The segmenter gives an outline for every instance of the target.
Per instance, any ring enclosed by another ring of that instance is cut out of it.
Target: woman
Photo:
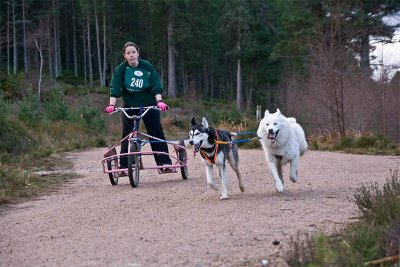
[[[162,96],[163,88],[159,76],[152,65],[146,60],[139,59],[139,46],[132,42],[126,42],[123,48],[123,55],[126,61],[118,65],[112,77],[110,88],[110,98],[109,105],[105,110],[106,114],[114,111],[117,98],[122,97],[124,107],[156,106],[164,112],[170,107],[162,101]],[[165,138],[160,119],[160,111],[155,109],[150,109],[142,118],[148,134],[157,138],[165,140]],[[122,138],[128,135],[133,129],[133,120],[128,118],[122,113],[123,132]],[[158,166],[167,165],[173,165],[168,155],[154,154],[155,161]],[[153,151],[160,151],[168,154],[168,145],[164,142],[150,142]],[[121,142],[121,153],[128,153],[128,140]],[[127,157],[120,157],[120,169],[127,169]],[[128,115],[138,114],[139,110],[128,110]],[[160,170],[166,172],[173,170],[169,167]]]

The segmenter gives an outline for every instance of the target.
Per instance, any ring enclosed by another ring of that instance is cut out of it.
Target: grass
[[[379,188],[377,184],[365,184],[357,190],[354,196],[354,200],[361,214],[358,221],[350,225],[340,233],[329,237],[322,234],[312,236],[305,233],[298,233],[297,237],[291,240],[290,249],[286,260],[290,266],[355,266],[374,265],[373,262],[377,260],[380,266],[392,266],[397,261],[400,247],[400,180],[398,170],[393,170],[383,187]]]
[[[56,190],[62,184],[63,184],[77,176],[70,172],[73,164],[60,155],[57,156],[53,155],[45,158],[38,158],[35,160],[30,157],[26,164],[7,165],[0,163],[0,205],[1,205],[19,202],[29,198],[38,197],[52,190]]]
[[[104,118],[94,102],[86,96],[74,98],[75,104],[71,105],[60,90],[49,92],[40,102],[36,95],[29,91],[19,101],[9,102],[0,93],[0,204],[10,203],[33,197],[52,189],[75,176],[69,172],[63,170],[71,170],[71,164],[61,156],[63,152],[90,147],[105,146],[107,133]],[[45,176],[39,175],[38,171],[48,171]]]
[[[387,138],[380,133],[368,132],[361,132],[348,130],[344,136],[341,136],[335,133],[325,132],[318,135],[312,135],[307,138],[310,145],[310,149],[328,151],[341,151],[346,153],[359,154],[384,155],[393,155],[400,156],[400,144],[393,143]]]

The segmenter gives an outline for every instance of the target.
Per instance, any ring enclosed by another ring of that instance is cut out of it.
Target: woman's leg
[[[122,126],[123,124],[122,138],[125,138],[128,134],[132,132],[133,128],[133,120],[128,118],[122,113]],[[121,143],[121,147],[120,152],[121,154],[129,152],[128,151],[128,140],[126,139]],[[120,157],[120,167],[123,168],[127,168],[127,156],[124,156]],[[129,115],[133,115],[132,110],[128,110],[127,112]]]
[[[143,117],[143,121],[145,125],[148,134],[163,140],[165,140],[165,137],[161,123],[160,111],[152,109]],[[171,165],[172,161],[168,155],[154,154],[155,161],[158,166],[165,165]],[[151,147],[153,151],[159,151],[164,152],[168,154],[169,152],[167,143],[163,142],[151,142]],[[155,140],[149,140],[152,141],[157,141]]]

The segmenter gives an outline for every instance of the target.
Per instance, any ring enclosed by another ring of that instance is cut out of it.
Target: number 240
[[[132,81],[130,85],[133,87],[141,88],[143,85],[143,79],[140,79],[132,78]]]

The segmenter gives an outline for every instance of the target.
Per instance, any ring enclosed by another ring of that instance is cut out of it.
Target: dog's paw
[[[297,169],[293,175],[291,173],[290,176],[290,180],[294,183],[296,183],[298,180],[298,172]]]
[[[220,200],[225,200],[230,198],[226,195],[221,195],[220,198]]]
[[[216,184],[214,183],[208,183],[209,186],[213,189],[217,191],[218,191],[218,188]]]
[[[244,185],[239,185],[239,187],[242,193],[243,191],[244,193],[245,189]]]
[[[276,183],[276,190],[280,193],[282,193],[284,191],[284,187],[282,183],[278,183],[277,185]]]

